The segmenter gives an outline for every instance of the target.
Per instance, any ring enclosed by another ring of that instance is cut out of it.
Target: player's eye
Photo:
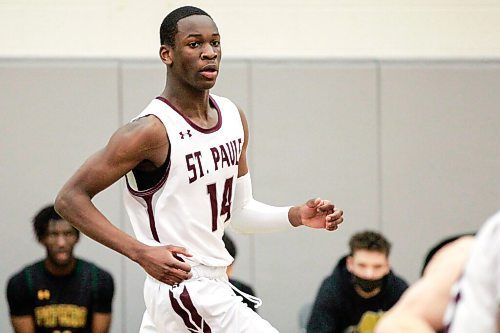
[[[188,45],[189,47],[194,48],[198,47],[200,44],[199,42],[190,42]]]
[[[220,41],[218,40],[213,40],[211,43],[212,46],[216,47],[220,46]]]

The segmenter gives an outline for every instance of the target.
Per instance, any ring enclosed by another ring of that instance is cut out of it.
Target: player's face
[[[350,272],[354,275],[365,280],[378,280],[382,278],[389,273],[390,268],[389,263],[387,256],[383,253],[376,251],[360,250],[356,250],[353,255],[348,257],[347,262],[347,267]]]
[[[195,15],[184,18],[178,21],[177,26],[178,30],[175,40],[175,46],[172,51],[172,63],[169,69],[180,81],[199,90],[206,90],[211,88],[215,85],[219,70],[219,66],[221,58],[221,53],[220,36],[217,27],[212,19],[204,15]]]
[[[50,220],[48,226],[47,233],[42,242],[45,246],[47,251],[47,259],[53,264],[58,267],[63,267],[73,262],[73,249],[78,240],[78,236],[76,231],[69,222],[62,220]]]

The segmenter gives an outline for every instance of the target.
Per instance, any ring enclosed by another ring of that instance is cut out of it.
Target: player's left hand
[[[343,211],[335,206],[328,200],[323,200],[319,198],[315,198],[308,201],[303,205],[299,207],[298,213],[301,221],[301,224],[312,228],[325,229],[331,231],[338,229],[339,224],[343,222]]]

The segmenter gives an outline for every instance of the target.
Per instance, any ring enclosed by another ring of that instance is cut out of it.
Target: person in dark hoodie
[[[323,281],[315,300],[307,326],[307,333],[330,333],[361,332],[368,331],[375,326],[376,322],[382,313],[388,310],[393,306],[408,287],[407,283],[391,271],[389,257],[391,245],[387,239],[379,233],[372,231],[363,231],[353,235],[349,242],[350,254],[340,259],[332,274]]]

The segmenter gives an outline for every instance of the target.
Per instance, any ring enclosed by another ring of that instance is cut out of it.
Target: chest
[[[92,310],[92,306],[94,295],[94,290],[90,276],[83,274],[82,275],[59,279],[45,276],[35,276],[32,281],[33,308],[35,323],[40,332],[44,332],[48,329],[51,333],[54,329],[63,328],[69,328],[74,329],[70,332],[78,332],[86,327],[89,320],[89,314]]]
[[[243,139],[239,134],[229,135],[223,135],[223,133],[218,133],[218,135],[204,135],[204,137],[193,138],[192,142],[188,143],[182,140],[178,140],[172,144],[171,166],[175,173],[182,175],[187,184],[191,184],[203,179],[208,180],[219,177],[225,174],[233,174],[235,169],[237,169],[243,143]]]

